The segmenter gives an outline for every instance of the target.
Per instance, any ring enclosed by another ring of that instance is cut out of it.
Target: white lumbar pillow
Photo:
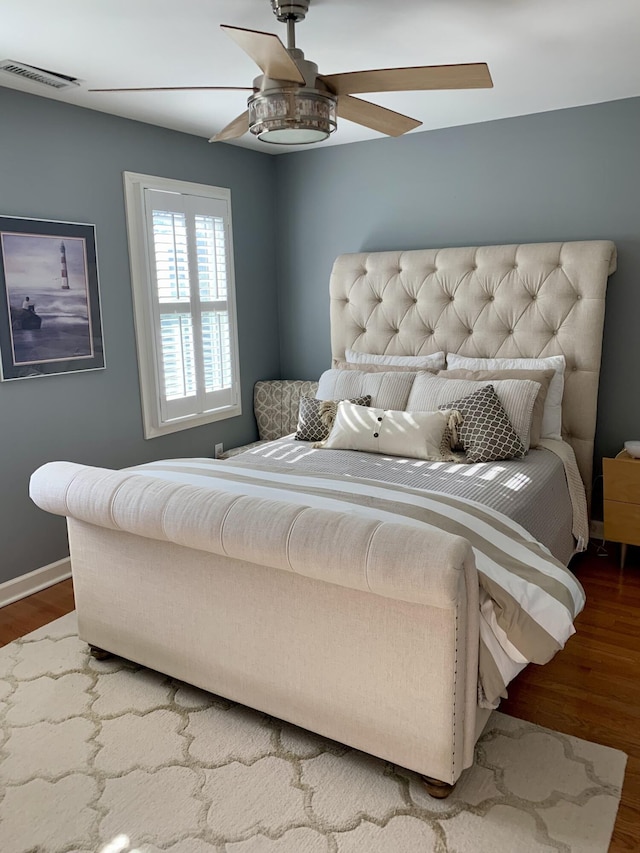
[[[390,366],[404,366],[415,370],[426,369],[444,369],[445,363],[445,355],[444,351],[437,352],[432,354],[416,356],[383,355],[373,354],[347,349],[345,353],[345,358],[347,362],[351,363],[387,365]]]
[[[341,401],[338,406],[337,414],[331,433],[322,446],[326,449],[353,450],[435,461],[443,461],[442,446],[445,430],[454,427],[461,419],[458,413],[451,410],[428,412],[413,412],[386,410],[355,405],[347,401]]]
[[[565,357],[561,355],[535,358],[479,358],[465,357],[450,353],[446,355],[448,369],[491,370],[511,369],[526,370],[536,370],[555,369],[555,374],[550,383],[545,401],[541,430],[541,438],[556,439],[561,439],[562,423],[562,404],[564,389],[564,376],[566,364]]]

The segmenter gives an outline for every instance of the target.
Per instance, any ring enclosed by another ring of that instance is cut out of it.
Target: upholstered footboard
[[[272,500],[235,495],[68,463],[50,463],[32,477],[31,496],[41,508],[68,517],[74,584],[81,638],[91,644],[450,784],[472,763],[477,730],[478,583],[472,553],[466,540],[449,534]]]

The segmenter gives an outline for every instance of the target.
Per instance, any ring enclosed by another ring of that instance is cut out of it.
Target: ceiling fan
[[[489,88],[493,85],[488,66],[484,63],[380,69],[319,76],[317,64],[305,59],[304,54],[295,44],[295,24],[306,17],[311,0],[271,0],[272,9],[278,20],[287,24],[287,47],[273,34],[224,25],[220,26],[255,62],[263,73],[253,81],[253,87],[190,86],[116,89],[90,89],[94,92],[238,90],[253,92],[248,101],[248,108],[208,141],[213,142],[238,138],[249,131],[265,142],[284,145],[310,144],[324,140],[336,129],[338,116],[391,136],[399,136],[421,125],[419,121],[362,99],[353,94],[448,89]]]

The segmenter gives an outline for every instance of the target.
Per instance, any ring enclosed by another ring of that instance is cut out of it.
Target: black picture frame
[[[105,367],[96,247],[95,226],[88,224],[0,216],[0,380],[4,381],[101,369]]]

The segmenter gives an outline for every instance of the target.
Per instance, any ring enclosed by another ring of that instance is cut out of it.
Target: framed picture
[[[95,228],[91,225],[0,216],[0,377],[3,381],[40,376],[99,369],[105,366],[102,333],[95,235]]]

